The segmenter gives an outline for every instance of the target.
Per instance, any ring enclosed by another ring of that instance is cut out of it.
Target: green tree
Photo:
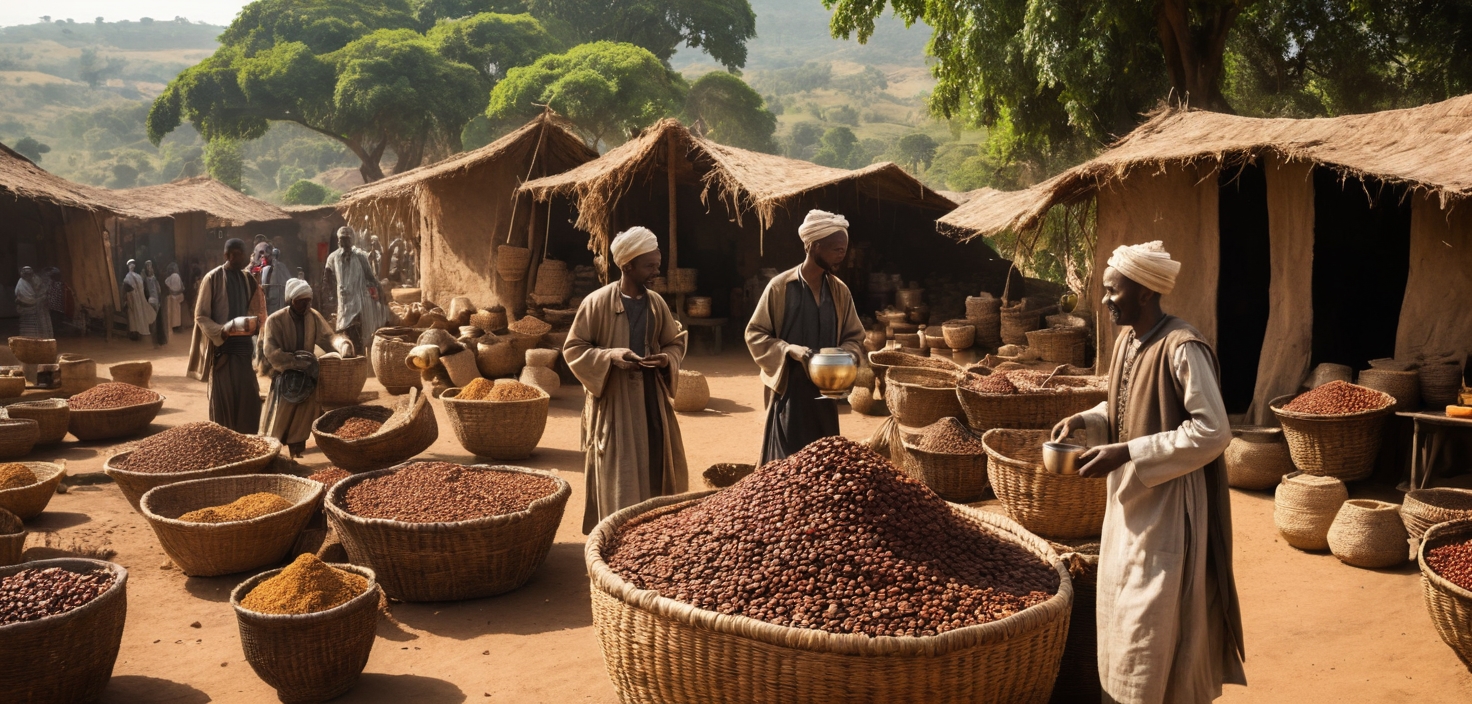
[[[928,168],[934,159],[939,145],[935,140],[925,133],[913,133],[904,136],[895,144],[895,152],[900,164],[910,167],[911,171],[918,172],[922,167]]]
[[[631,43],[647,49],[662,61],[667,61],[681,45],[703,49],[716,61],[732,71],[746,65],[746,41],[756,36],[756,16],[747,0],[526,0],[533,16],[561,26],[575,42],[611,41]]]
[[[856,135],[847,127],[836,127],[828,130],[822,136],[819,149],[813,158],[814,163],[826,166],[841,168],[855,168],[861,164],[856,163],[861,155]]]
[[[691,122],[700,121],[708,127],[707,136],[718,143],[768,153],[776,153],[777,146],[773,137],[777,124],[777,117],[765,107],[762,97],[739,77],[727,72],[714,71],[704,75],[691,84],[686,104],[686,117]]]
[[[427,31],[434,27],[437,21],[460,19],[483,13],[509,14],[513,15],[527,12],[526,3],[522,0],[413,0],[413,14],[421,29]]]
[[[239,141],[228,138],[215,138],[206,145],[204,152],[205,165],[211,177],[228,185],[237,190],[243,190],[244,165],[242,151]],[[137,174],[135,170],[132,178],[136,179]]]
[[[549,105],[571,121],[580,130],[590,146],[621,144],[633,130],[641,129],[664,117],[676,114],[684,101],[688,87],[679,74],[667,68],[647,49],[628,43],[597,42],[577,46],[565,53],[545,56],[528,66],[511,69],[492,92],[486,114],[494,122],[524,121],[541,112],[541,105]]]
[[[43,155],[51,151],[51,146],[41,143],[32,137],[26,136],[17,141],[13,146],[13,150],[35,163],[40,163],[42,159]]]
[[[282,196],[283,203],[290,205],[318,205],[326,203],[333,199],[334,193],[331,189],[312,181],[303,179],[291,184]]]
[[[506,71],[512,67],[529,65],[542,56],[562,51],[566,47],[543,28],[540,22],[526,14],[513,15],[489,13],[482,13],[457,21],[441,22],[428,31],[427,36],[441,56],[474,67],[485,82],[486,92],[505,77]]]
[[[802,121],[794,124],[788,139],[787,155],[792,158],[802,159],[808,157],[808,150],[816,146],[823,135],[823,129],[819,123],[811,121]]]

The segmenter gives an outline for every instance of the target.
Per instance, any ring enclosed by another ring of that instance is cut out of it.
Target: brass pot
[[[841,348],[823,348],[817,353],[810,356],[806,363],[806,369],[810,378],[818,388],[823,397],[833,399],[841,399],[847,396],[856,382],[858,367],[853,357]]]

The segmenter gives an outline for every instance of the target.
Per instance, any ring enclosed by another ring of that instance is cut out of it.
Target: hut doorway
[[[1253,399],[1259,363],[1265,339],[1270,309],[1271,257],[1266,172],[1260,164],[1252,163],[1237,169],[1219,169],[1219,203],[1218,207],[1220,262],[1217,302],[1217,352],[1221,369],[1221,386],[1227,411],[1232,414],[1246,413]]]
[[[1330,168],[1314,168],[1313,340],[1312,364],[1341,363],[1358,370],[1367,368],[1369,360],[1394,356],[1399,317],[1408,277],[1412,207],[1404,186],[1387,184],[1372,178],[1343,178]]]

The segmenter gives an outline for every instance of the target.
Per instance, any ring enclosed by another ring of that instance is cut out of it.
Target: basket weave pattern
[[[1427,551],[1452,542],[1464,541],[1472,537],[1472,520],[1458,520],[1437,525],[1428,530],[1418,552],[1418,562],[1422,577],[1423,594],[1428,612],[1438,633],[1446,644],[1454,651],[1465,666],[1472,670],[1472,592],[1457,585],[1446,579],[1430,568],[1426,561]]]
[[[15,336],[9,338],[8,343],[13,354],[22,364],[48,364],[55,363],[57,356],[57,341],[53,338],[31,338]]]
[[[1385,393],[1393,397],[1396,401],[1391,411],[1396,412],[1416,410],[1421,406],[1421,388],[1418,370],[1402,371],[1370,368],[1359,372],[1357,381],[1358,385]]]
[[[252,474],[262,471],[272,463],[279,453],[282,446],[279,440],[269,437],[261,437],[269,446],[260,456],[241,460],[229,464],[189,472],[169,473],[151,473],[133,472],[126,469],[127,458],[131,455],[131,450],[119,453],[109,458],[104,464],[104,471],[117,485],[135,511],[140,510],[140,502],[144,494],[154,488],[178,482],[191,480]]]
[[[526,458],[535,450],[545,430],[550,404],[550,397],[545,390],[539,388],[540,398],[518,401],[467,400],[458,399],[461,388],[451,388],[440,396],[457,439],[465,450],[475,455],[500,460],[514,460]]]
[[[422,381],[418,372],[407,367],[404,360],[416,344],[419,331],[411,328],[385,328],[374,333],[371,351],[372,367],[376,378],[390,394],[397,395],[407,393],[409,389],[421,387]]]
[[[956,373],[951,371],[920,368],[902,367],[889,370],[885,377],[884,397],[891,414],[903,425],[911,427],[924,427],[948,417],[960,416],[962,411],[956,392]]]
[[[957,386],[957,396],[968,423],[974,432],[984,432],[995,428],[1014,429],[1050,429],[1058,422],[1069,416],[1089,410],[1107,399],[1107,391],[1089,386],[1095,382],[1089,377],[1070,377],[1061,375],[1052,379],[1051,385],[1058,388],[1058,392],[1051,394],[985,394],[963,386]]]
[[[1288,544],[1301,550],[1324,550],[1329,548],[1327,534],[1341,506],[1348,498],[1348,492],[1343,482],[1335,478],[1294,472],[1285,476],[1276,491],[1274,503],[1274,520],[1276,528]]]
[[[320,402],[329,405],[345,405],[357,403],[367,379],[370,365],[368,358],[361,356],[347,358],[326,357],[318,360],[319,372],[317,387]]]
[[[1041,359],[1045,361],[1076,366],[1084,366],[1086,359],[1086,345],[1088,338],[1087,330],[1080,327],[1059,327],[1025,332],[1028,346],[1038,352]]]
[[[1295,470],[1280,428],[1246,426],[1233,429],[1233,437],[1224,454],[1229,486],[1250,490],[1266,490],[1275,487],[1283,476]]]
[[[940,453],[923,450],[918,447],[919,437],[911,438],[900,437],[903,448],[909,456],[905,469],[947,501],[966,503],[979,499],[988,487],[987,456],[984,452],[973,455]],[[964,432],[970,433],[961,422],[953,418],[946,418],[939,423],[953,423]]]
[[[0,508],[8,511],[24,521],[29,521],[42,513],[66,475],[64,465],[44,462],[22,462],[38,479],[37,483],[22,487],[0,491]]]
[[[70,409],[65,400],[59,399],[44,400],[13,403],[5,407],[4,411],[13,419],[28,419],[36,421],[39,426],[37,444],[49,444],[61,441],[68,432]]]
[[[0,568],[20,563],[23,558],[24,545],[28,534],[20,518],[7,510],[0,508]]]
[[[1400,509],[1401,518],[1410,538],[1419,540],[1433,526],[1440,523],[1457,520],[1472,519],[1472,490],[1452,488],[1432,488],[1413,490],[1407,493]]]
[[[1393,566],[1410,559],[1406,531],[1399,516],[1398,505],[1382,501],[1363,499],[1351,499],[1342,504],[1327,534],[1327,541],[1332,553],[1343,562],[1354,566],[1373,569]]]
[[[166,554],[189,577],[204,577],[237,573],[277,563],[285,557],[300,533],[316,512],[323,489],[319,483],[294,476],[256,474],[209,478],[168,484],[151,490],[142,497],[138,511],[151,526]],[[197,509],[224,505],[256,492],[266,492],[281,496],[293,505],[288,509],[248,520],[212,524],[181,521],[178,517]]]
[[[1273,400],[1269,405],[1281,424],[1294,466],[1304,473],[1338,478],[1345,481],[1364,479],[1372,474],[1381,443],[1385,424],[1395,402],[1394,398],[1382,392],[1384,408],[1341,416],[1326,416],[1298,413],[1282,409],[1294,396],[1284,396]]]
[[[676,412],[689,413],[704,411],[710,399],[709,385],[704,375],[699,372],[681,369],[679,373],[680,377],[673,405]]]
[[[373,405],[352,406],[328,412],[313,423],[312,434],[318,446],[334,465],[349,472],[359,472],[381,468],[398,463],[416,455],[431,446],[438,436],[437,421],[426,397],[419,396],[407,422],[362,438],[349,440],[333,435],[349,418],[362,417],[386,423],[396,412],[386,407]]]
[[[29,454],[39,439],[40,433],[39,423],[33,419],[8,418],[5,414],[5,409],[0,409],[0,460],[5,460],[24,457]]]
[[[114,574],[114,582],[107,591],[82,606],[62,614],[37,620],[0,626],[0,682],[5,683],[6,701],[31,702],[93,702],[100,698],[110,679],[121,643],[127,611],[127,570],[113,563],[82,558],[66,558],[28,562],[0,569],[0,577],[7,577],[21,570],[59,567],[76,571],[107,569]]]
[[[79,440],[88,441],[116,439],[138,435],[146,430],[161,409],[166,399],[162,394],[155,401],[148,403],[109,409],[83,410],[70,410],[68,419],[69,432]]]
[[[988,457],[988,475],[992,488],[1013,519],[1029,530],[1043,536],[1062,539],[1097,536],[1101,533],[1107,499],[1107,481],[1101,478],[1090,479],[1075,475],[1052,474],[1041,463],[1041,445],[1048,439],[1049,431],[1031,430],[993,429],[982,436]]]

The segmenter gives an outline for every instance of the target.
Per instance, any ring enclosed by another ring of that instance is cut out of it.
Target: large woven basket
[[[317,388],[320,403],[327,405],[348,405],[357,403],[367,379],[370,368],[368,357],[356,356],[348,358],[326,357],[318,359],[319,369]]]
[[[25,457],[29,454],[39,439],[40,435],[39,423],[33,419],[11,418],[7,417],[5,409],[0,409],[0,460],[7,460]]]
[[[988,457],[988,476],[993,490],[1011,517],[1027,529],[1044,536],[1061,539],[1097,536],[1102,532],[1107,496],[1107,480],[1103,478],[1090,479],[1075,475],[1054,474],[1042,467],[1041,446],[1048,438],[1051,431],[1035,430],[993,429],[982,435]]]
[[[1411,540],[1420,540],[1431,526],[1450,521],[1472,519],[1472,490],[1453,488],[1428,488],[1408,491],[1400,508],[1400,516]]]
[[[458,522],[418,523],[354,516],[345,509],[346,491],[365,479],[389,475],[403,466],[347,477],[330,488],[323,505],[330,524],[342,541],[352,562],[373,568],[388,596],[404,601],[450,601],[488,597],[520,588],[533,574],[548,555],[572,489],[568,483],[552,474],[522,468],[501,466],[484,467],[498,471],[534,474],[552,479],[558,486],[551,495],[534,501],[525,511]]]
[[[322,702],[338,697],[353,688],[366,664],[375,641],[381,595],[373,569],[349,564],[330,564],[334,568],[364,577],[369,584],[363,593],[334,608],[307,614],[265,614],[245,609],[240,603],[256,586],[280,573],[280,568],[261,573],[239,584],[231,593],[231,604],[235,611],[245,658],[257,675],[276,690],[281,702]]]
[[[976,329],[974,325],[964,321],[945,322],[941,327],[945,345],[952,350],[963,350],[971,348],[975,344],[976,336]]]
[[[1102,699],[1097,656],[1097,576],[1100,544],[1096,542],[1074,543],[1073,544],[1051,543],[1070,573],[1074,590],[1074,599],[1067,640],[1050,704],[1097,704]]]
[[[607,669],[622,702],[630,704],[841,702],[1042,704],[1048,700],[1063,652],[1074,591],[1065,568],[1050,546],[1005,517],[960,506],[951,506],[959,517],[993,536],[1021,546],[1049,563],[1060,574],[1059,592],[1046,602],[995,622],[966,627],[927,637],[870,637],[780,626],[741,616],[711,612],[635,587],[607,566],[605,559],[625,523],[685,509],[715,492],[654,498],[606,517],[589,536],[584,553],[592,584],[592,610]]]
[[[32,338],[15,336],[8,339],[9,347],[16,358],[23,364],[51,364],[57,361],[57,341],[52,338]]]
[[[28,532],[24,527],[22,520],[8,510],[0,509],[0,567],[18,564],[23,561],[24,546]]]
[[[1303,473],[1335,477],[1345,481],[1364,479],[1371,475],[1381,445],[1384,427],[1396,401],[1393,397],[1380,391],[1385,405],[1380,409],[1340,416],[1325,416],[1293,412],[1282,409],[1296,396],[1282,396],[1270,402],[1269,406],[1279,420],[1288,443],[1294,466]]]
[[[1051,429],[1058,421],[1090,409],[1107,399],[1107,391],[1097,388],[1097,379],[1090,377],[1060,375],[1050,381],[1050,387],[1058,389],[1056,394],[985,394],[959,384],[957,388],[957,396],[968,423],[975,432],[984,432],[995,428],[1014,429]]]
[[[1028,341],[1027,333],[1041,328],[1042,310],[1025,310],[1025,304],[1019,304],[1011,307],[1002,307],[1000,314],[1000,336],[1004,344],[1027,345]]]
[[[11,419],[31,419],[38,423],[38,435],[37,444],[49,444],[61,441],[68,431],[70,408],[64,399],[48,399],[13,403],[3,408]]]
[[[471,324],[489,334],[495,333],[505,329],[508,323],[507,315],[504,309],[498,306],[497,309],[485,309],[471,315]]]
[[[1472,540],[1472,520],[1458,520],[1435,525],[1427,531],[1417,553],[1418,562],[1422,577],[1423,594],[1428,612],[1439,635],[1468,669],[1472,671],[1472,592],[1452,582],[1431,569],[1427,562],[1427,555],[1432,550],[1447,544]]]
[[[163,395],[158,394],[158,398],[153,402],[109,409],[71,409],[68,416],[69,432],[79,440],[84,442],[117,439],[135,436],[145,431],[160,411],[166,399]]]
[[[919,448],[920,436],[910,438],[901,437],[902,445],[909,457],[905,469],[947,501],[966,503],[980,499],[988,487],[987,456],[983,453],[973,455],[930,452]],[[953,424],[962,432],[970,433],[963,423],[954,418],[946,418],[936,422]]]
[[[1455,362],[1423,365],[1419,370],[1420,389],[1423,401],[1429,408],[1435,408],[1456,403],[1462,380],[1462,368]]]
[[[260,456],[244,459],[225,465],[187,472],[167,473],[148,473],[128,471],[126,465],[132,450],[125,451],[108,458],[104,464],[104,471],[118,486],[132,507],[141,513],[140,502],[144,494],[157,487],[185,481],[252,474],[265,470],[279,455],[282,444],[275,438],[262,436],[268,447]]]
[[[535,450],[545,430],[551,398],[545,390],[538,389],[541,394],[539,398],[520,401],[467,400],[459,398],[460,388],[451,388],[440,397],[455,434],[463,449],[475,455],[500,460],[525,459]]]
[[[889,369],[885,377],[884,399],[891,414],[903,425],[913,427],[924,427],[948,417],[960,416],[962,411],[956,392],[957,372],[944,370],[909,367]]]
[[[515,376],[524,365],[524,352],[519,356],[516,349],[506,337],[497,337],[487,334],[477,341],[476,361],[479,372],[487,378]]]
[[[869,353],[869,365],[875,375],[875,389],[882,393],[886,380],[886,372],[892,368],[901,367],[915,367],[955,371],[960,368],[949,360],[942,358],[934,358],[910,354],[893,350],[882,350]]]
[[[108,570],[115,576],[112,586],[96,598],[79,607],[58,615],[31,621],[0,625],[0,683],[4,683],[6,701],[81,704],[98,700],[109,682],[120,647],[127,611],[127,569],[114,563],[83,558],[65,558],[34,561],[0,568],[0,579],[26,569],[61,568],[76,571]]]
[[[0,399],[8,399],[21,398],[24,393],[26,387],[27,381],[24,376],[6,376],[0,373]]]
[[[4,490],[0,490],[0,508],[9,511],[25,522],[38,516],[43,512],[66,475],[65,466],[59,463],[35,462],[22,462],[37,478],[37,483],[22,487]]]
[[[1087,329],[1079,327],[1056,327],[1025,332],[1028,347],[1039,354],[1040,358],[1045,361],[1076,366],[1082,366],[1086,363]]]
[[[406,404],[411,404],[407,422],[391,428],[387,423],[397,410],[377,405],[351,406],[328,412],[313,423],[312,434],[317,444],[333,465],[350,472],[360,472],[383,468],[406,460],[429,448],[438,437],[438,425],[427,395],[417,395],[401,402],[397,409],[403,409]],[[362,417],[386,423],[377,433],[358,439],[345,439],[332,434],[347,420],[355,417]]]
[[[371,354],[372,367],[376,378],[390,394],[399,395],[406,393],[412,388],[421,388],[422,382],[419,373],[407,367],[404,362],[405,358],[413,348],[420,332],[418,329],[397,327],[381,329],[374,333]]]
[[[1399,504],[1367,499],[1350,499],[1342,504],[1327,534],[1327,541],[1332,554],[1345,564],[1372,569],[1389,567],[1405,562],[1412,557],[1408,548],[1406,531],[1399,515]]]
[[[695,413],[703,411],[709,402],[710,398],[709,385],[704,375],[699,372],[681,369],[679,373],[680,377],[673,405],[675,411],[685,413]]]
[[[1276,491],[1274,505],[1274,523],[1280,534],[1289,545],[1302,550],[1324,550],[1329,548],[1327,535],[1340,507],[1349,497],[1344,483],[1336,478],[1293,472],[1284,477]]]
[[[1357,381],[1358,385],[1388,394],[1396,400],[1392,410],[1396,412],[1417,410],[1421,405],[1421,393],[1419,373],[1417,370],[1396,370],[1371,368],[1359,372]]]
[[[508,245],[500,245],[496,252],[496,268],[502,279],[508,282],[518,282],[524,279],[528,272],[531,254],[531,250],[527,248]]]
[[[152,362],[144,360],[138,360],[114,364],[109,367],[109,375],[114,382],[126,383],[145,388],[149,388],[153,371]]]
[[[184,574],[193,577],[206,577],[237,573],[274,564],[285,558],[301,531],[316,512],[324,488],[319,482],[287,475],[252,474],[183,481],[157,487],[143,494],[138,511],[150,525],[165,552]],[[212,524],[178,521],[179,516],[198,509],[224,505],[259,491],[281,496],[293,505],[288,509],[252,519]]]
[[[1295,470],[1281,428],[1256,426],[1239,426],[1232,429],[1233,438],[1224,453],[1224,457],[1229,485],[1236,488],[1251,490],[1267,490],[1277,486],[1283,476]]]

